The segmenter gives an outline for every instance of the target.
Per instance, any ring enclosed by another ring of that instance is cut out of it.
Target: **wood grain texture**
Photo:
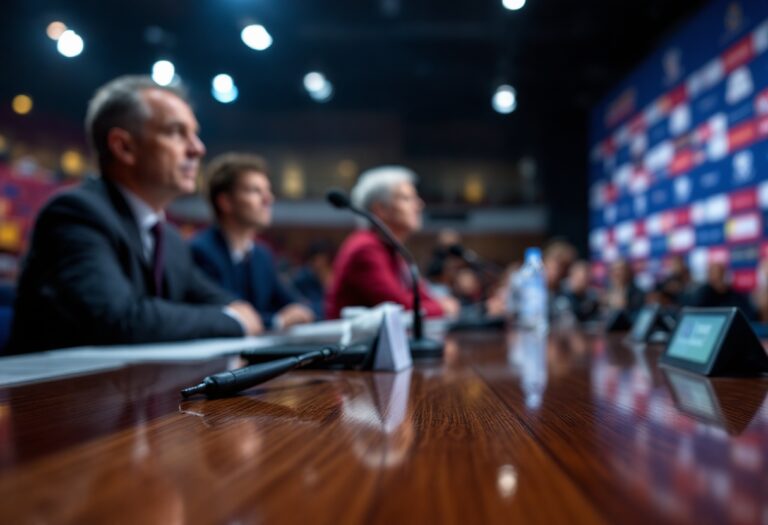
[[[764,379],[712,379],[671,371],[679,378],[667,380],[667,371],[656,366],[660,347],[631,347],[614,338],[590,338],[576,332],[550,336],[543,351],[546,370],[546,386],[540,406],[534,409],[526,405],[525,381],[516,379],[513,373],[500,373],[497,365],[505,351],[492,345],[466,355],[469,363],[527,428],[611,522],[634,523],[762,523],[768,516],[768,412],[763,405],[768,385]],[[506,352],[508,362],[517,363],[520,353],[530,352],[530,345],[517,345],[518,334],[511,334]],[[528,355],[517,368],[524,372]]]
[[[655,365],[659,350],[629,348],[617,341],[573,332],[538,340],[522,334],[465,334],[449,338],[443,362],[418,364],[413,370],[399,374],[327,371],[297,371],[232,399],[180,401],[178,390],[225,366],[224,360],[192,365],[143,365],[81,377],[0,390],[0,521],[10,523],[506,523],[517,520],[528,523],[759,522],[768,516],[768,415],[763,405],[767,384],[759,380],[720,380],[700,382],[696,376],[671,377]]]

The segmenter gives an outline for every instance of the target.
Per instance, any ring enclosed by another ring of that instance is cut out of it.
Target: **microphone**
[[[193,395],[203,393],[210,399],[225,397],[232,395],[240,391],[254,386],[294,369],[299,368],[320,361],[324,361],[334,358],[339,354],[339,350],[332,346],[327,346],[319,350],[305,353],[298,356],[288,357],[265,363],[252,365],[230,371],[223,372],[208,376],[197,385],[181,390],[181,394],[185,399]]]
[[[348,197],[342,190],[332,189],[327,192],[326,197],[329,203],[339,209],[347,209],[364,218],[374,226],[385,239],[403,258],[406,262],[411,276],[413,300],[413,338],[409,341],[412,357],[438,357],[442,355],[443,346],[440,342],[424,337],[423,330],[423,316],[421,310],[421,300],[419,286],[421,279],[419,270],[414,257],[406,247],[398,240],[387,226],[376,216],[366,210],[353,205]]]
[[[460,258],[470,266],[489,275],[489,276],[496,277],[496,273],[499,269],[495,263],[488,261],[481,257],[473,250],[466,248],[459,244],[453,244],[448,249],[448,253],[453,256]]]

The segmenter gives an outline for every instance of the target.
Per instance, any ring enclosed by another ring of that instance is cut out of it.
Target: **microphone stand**
[[[444,346],[442,342],[425,337],[423,331],[423,318],[421,310],[421,300],[419,287],[420,281],[420,273],[414,257],[403,244],[399,242],[389,228],[376,216],[351,204],[344,194],[338,192],[341,199],[331,197],[332,190],[329,194],[329,200],[335,207],[346,207],[354,213],[363,217],[369,221],[392,247],[405,259],[411,276],[413,299],[413,314],[412,337],[409,341],[412,357],[416,358],[423,357],[438,357],[442,356]]]

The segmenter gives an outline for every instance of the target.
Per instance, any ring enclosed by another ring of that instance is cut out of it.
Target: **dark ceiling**
[[[706,3],[701,0],[645,0],[637,3],[612,0],[531,0],[518,12],[505,11],[499,0],[165,0],[118,2],[86,0],[18,0],[4,3],[0,44],[4,50],[0,90],[3,101],[20,92],[31,92],[40,111],[81,120],[88,97],[100,83],[125,72],[146,72],[159,56],[172,58],[179,74],[190,87],[204,128],[208,120],[219,123],[207,129],[222,141],[234,136],[263,142],[276,132],[259,121],[272,122],[282,114],[306,113],[317,119],[327,115],[376,113],[396,118],[400,124],[402,149],[407,155],[471,156],[513,161],[523,155],[535,155],[549,184],[549,203],[556,207],[564,194],[579,195],[579,207],[586,201],[587,118],[590,107],[599,100],[677,26]],[[80,57],[65,60],[44,33],[47,23],[60,18],[85,38],[86,49]],[[310,69],[321,69],[334,84],[335,97],[323,106],[311,101],[302,88],[302,76]],[[222,106],[209,97],[210,78],[221,71],[234,76],[241,96],[232,106]],[[240,41],[239,30],[251,20],[264,24],[275,39],[272,47],[262,53],[250,50]],[[494,113],[489,102],[495,88],[501,81],[512,84],[518,92],[518,111],[506,116]],[[152,44],[145,38],[149,27],[160,28],[161,41]]]
[[[531,0],[518,12],[505,11],[499,0],[327,0],[136,0],[132,2],[28,0],[4,3],[2,92],[32,90],[41,103],[77,101],[101,82],[120,73],[146,71],[158,56],[172,57],[179,73],[208,104],[216,104],[207,97],[207,87],[213,74],[224,71],[234,76],[241,90],[237,106],[269,111],[315,107],[302,89],[301,76],[311,68],[322,69],[335,85],[336,95],[327,109],[392,111],[404,114],[498,120],[489,103],[494,88],[502,79],[515,86],[519,94],[519,113],[507,119],[518,125],[529,118],[572,110],[585,111],[659,43],[659,39],[705,2],[698,0],[623,2],[612,0]],[[80,57],[68,60],[58,55],[44,33],[48,21],[62,19],[86,38],[86,50]],[[244,47],[238,33],[248,20],[263,23],[275,38],[274,46],[261,54]],[[150,44],[146,39],[147,28],[155,26],[163,31],[159,44]]]

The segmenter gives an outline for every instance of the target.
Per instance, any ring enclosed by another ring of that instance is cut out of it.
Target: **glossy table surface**
[[[768,523],[768,407],[764,406],[768,382],[761,379],[706,379],[657,367],[658,348],[631,348],[617,339],[572,332],[541,338],[532,334],[491,332],[450,335],[443,361],[421,363],[401,374],[340,371],[298,371],[230,399],[180,401],[179,389],[228,366],[223,358],[205,363],[133,365],[124,369],[0,390],[0,523],[451,523],[637,523]]]

